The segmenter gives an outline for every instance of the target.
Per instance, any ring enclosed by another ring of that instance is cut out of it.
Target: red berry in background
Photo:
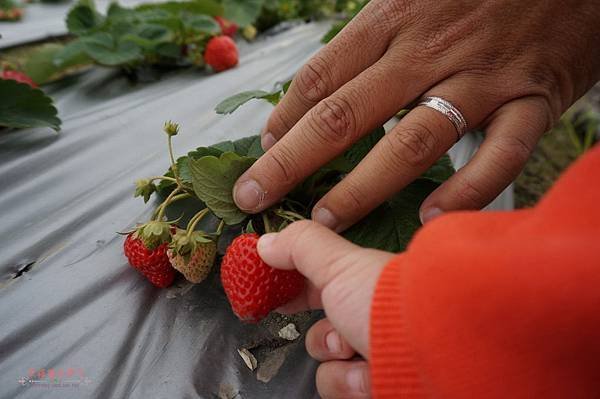
[[[130,264],[144,275],[151,283],[160,288],[164,288],[170,286],[173,282],[176,274],[170,263],[167,253],[168,247],[168,243],[164,243],[153,249],[148,249],[140,238],[135,237],[135,233],[130,233],[127,237],[124,244],[124,252]]]
[[[238,28],[238,25],[233,22],[226,19],[220,16],[213,17],[220,26],[222,34],[230,37],[234,37],[237,32]]]
[[[239,59],[237,47],[234,41],[229,36],[218,36],[211,39],[207,44],[204,55],[204,60],[206,64],[211,66],[217,73],[231,68],[238,64]]]
[[[246,233],[235,238],[228,248],[221,264],[221,278],[223,287],[234,312],[241,320],[249,322],[257,322],[269,314],[269,312],[291,301],[300,294],[304,286],[304,277],[295,270],[282,270],[271,268],[259,257],[257,250],[258,235],[254,233]]]
[[[0,75],[0,78],[4,80],[12,80],[29,85],[31,87],[36,88],[38,87],[35,83],[30,77],[23,73],[18,71],[10,70],[3,70]]]

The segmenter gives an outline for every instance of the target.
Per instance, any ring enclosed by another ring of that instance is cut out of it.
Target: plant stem
[[[286,216],[290,218],[290,219],[301,220],[305,220],[305,217],[304,217],[298,213],[291,211],[281,210],[277,210],[276,213],[277,215],[285,218]]]
[[[264,212],[261,214],[264,225],[265,231],[266,233],[270,233],[272,230],[271,231],[271,226],[267,216]]]
[[[221,220],[218,226],[216,233],[217,236],[220,236],[222,233],[224,226],[225,225],[224,220]]]
[[[183,185],[180,179],[174,155],[173,147],[172,142],[172,137],[170,134],[168,137],[168,147],[169,155],[171,163],[171,168],[176,181],[179,187],[183,187]]]
[[[570,122],[572,121],[565,121],[564,125],[565,125],[566,130],[571,142],[574,146],[577,153],[579,155],[583,153],[583,148],[581,143],[576,133],[572,123]]]
[[[590,123],[586,132],[584,140],[583,149],[584,152],[590,149],[593,143],[593,141],[596,131],[596,127],[594,123]]]
[[[166,176],[155,176],[148,179],[152,182],[156,180],[163,180],[170,181],[176,183],[177,183],[177,180],[174,178],[173,178]]]
[[[170,193],[170,194],[160,206],[159,205],[157,217],[154,219],[157,221],[161,221],[164,215],[164,213],[168,204],[170,204],[174,197],[181,191],[181,187],[178,187],[174,190]]]
[[[209,211],[208,208],[207,208],[200,211],[189,220],[187,231],[187,237],[189,238],[197,225],[202,219]]]

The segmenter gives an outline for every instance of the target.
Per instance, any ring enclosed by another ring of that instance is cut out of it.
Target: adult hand
[[[319,393],[324,399],[337,398],[349,399],[370,397],[370,384],[368,367],[370,307],[378,278],[383,268],[394,255],[386,252],[361,248],[345,240],[330,230],[313,222],[304,221],[294,223],[281,232],[263,235],[258,242],[258,250],[262,259],[273,267],[284,269],[296,269],[307,278],[307,287],[302,295],[283,309],[286,313],[309,309],[324,309],[327,317],[313,325],[306,335],[306,350],[312,357],[322,362],[317,371],[316,381]],[[365,360],[352,360],[358,352]]]
[[[597,0],[536,1],[372,0],[334,40],[320,51],[299,71],[286,95],[272,113],[262,137],[263,148],[270,149],[238,181],[233,193],[237,206],[249,212],[258,212],[276,202],[305,178],[397,112],[423,96],[439,96],[451,102],[464,114],[469,127],[486,129],[486,139],[473,160],[427,198],[421,208],[421,218],[426,221],[444,211],[483,207],[500,193],[519,173],[539,138],[573,102],[598,80],[600,69],[600,7]],[[357,168],[320,200],[313,210],[313,219],[338,231],[351,225],[421,174],[452,146],[458,136],[455,128],[444,115],[421,105],[413,110],[383,138]]]

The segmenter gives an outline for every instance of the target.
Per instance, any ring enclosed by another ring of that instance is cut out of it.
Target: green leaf
[[[75,40],[62,47],[62,49],[58,51],[54,54],[53,61],[54,65],[61,71],[65,69],[73,66],[90,64],[92,61],[90,57],[86,54],[84,50],[83,45],[80,40]]]
[[[255,159],[240,156],[232,152],[222,153],[219,158],[212,156],[206,156],[198,159],[188,160],[191,174],[194,192],[216,216],[222,218],[226,224],[231,225],[240,223],[248,216],[234,204],[232,193],[233,187],[236,181],[253,163]]]
[[[438,183],[442,183],[452,176],[455,171],[449,156],[446,154],[440,158],[428,171],[424,173],[421,177],[431,180]]]
[[[104,20],[103,16],[97,12],[94,2],[91,0],[82,0],[76,4],[69,12],[66,19],[66,23],[69,33],[76,35],[83,35],[89,33],[100,26]]]
[[[0,80],[0,117],[0,126],[17,128],[38,127],[50,127],[57,131],[60,130],[61,121],[57,116],[57,111],[52,102],[52,99],[44,94],[41,90],[32,88],[26,84],[19,83],[12,80]]]
[[[386,202],[344,233],[344,237],[358,245],[365,247],[378,249],[390,252],[399,252],[404,250],[415,233],[420,228],[419,209],[420,205],[429,194],[440,185],[430,179],[418,179],[412,183],[391,199]]]
[[[357,142],[344,153],[344,157],[350,162],[353,168],[357,166],[360,162],[371,150],[377,143],[385,134],[385,131],[383,127],[379,127],[361,139]]]
[[[223,0],[224,16],[228,19],[243,27],[254,23],[260,14],[265,0]]]
[[[220,28],[219,24],[215,20],[215,19],[207,15],[197,14],[194,15],[184,14],[183,21],[185,27],[196,32],[210,34],[216,34],[220,32]]]
[[[54,43],[48,43],[39,47],[29,55],[23,65],[23,71],[39,85],[42,85],[56,79],[66,72],[67,69],[79,65],[84,65],[88,64],[92,61],[82,52],[73,51],[73,46]],[[56,62],[57,57],[60,57],[61,63]],[[66,52],[67,47],[71,53]]]
[[[222,152],[236,152],[235,147],[232,141],[225,141],[210,146],[210,148],[221,151]]]
[[[223,15],[223,7],[218,2],[211,0],[194,0],[192,1],[171,1],[160,3],[148,3],[137,6],[135,10],[145,11],[152,10],[161,10],[173,14],[180,14],[182,11],[212,16]]]
[[[257,159],[264,154],[264,150],[262,149],[260,136],[256,135],[237,140],[233,142],[234,147],[235,151],[238,155],[245,156]]]
[[[80,39],[82,43],[84,51],[93,59],[100,64],[108,66],[117,66],[131,63],[135,61],[140,60],[142,56],[140,47],[136,44],[130,41],[117,41],[111,34],[103,32],[99,32],[89,36],[85,36]]]
[[[279,98],[279,91],[273,92],[268,92],[261,90],[255,90],[253,91],[247,91],[239,93],[227,98],[218,104],[215,108],[216,114],[231,114],[238,108],[242,105],[253,99],[265,99],[273,104],[273,98],[276,94]]]
[[[155,50],[157,54],[163,57],[170,58],[178,58],[181,54],[181,47],[174,43],[166,42],[157,44],[154,50]]]

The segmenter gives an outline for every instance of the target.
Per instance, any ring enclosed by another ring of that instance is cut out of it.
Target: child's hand
[[[365,360],[351,360],[357,353],[369,360],[369,336],[370,308],[377,280],[383,268],[394,255],[386,252],[361,248],[350,243],[328,229],[310,221],[301,221],[293,224],[281,232],[263,235],[258,244],[258,252],[265,262],[274,267],[284,269],[296,269],[306,277],[308,282],[305,292],[296,300],[284,307],[283,311],[292,312],[308,309],[324,309],[327,317],[314,325],[307,333],[306,344],[309,355],[322,362],[317,372],[317,388],[323,398],[361,398],[370,397],[370,388],[368,366]]]

